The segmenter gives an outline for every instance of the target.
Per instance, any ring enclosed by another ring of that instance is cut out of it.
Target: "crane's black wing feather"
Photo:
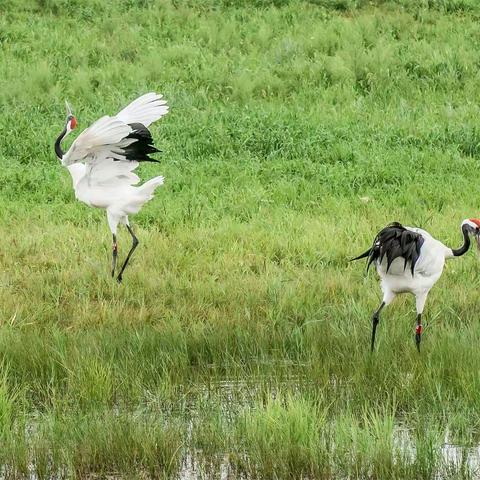
[[[151,134],[147,127],[140,123],[133,123],[128,125],[134,130],[125,138],[132,138],[137,140],[128,146],[122,149],[128,160],[142,162],[155,162],[159,163],[158,160],[148,157],[151,153],[161,152],[154,146],[154,142]]]
[[[404,258],[404,270],[409,263],[413,276],[415,265],[418,260],[424,240],[422,235],[407,229],[397,222],[393,222],[379,232],[375,238],[371,248],[357,257],[353,258],[352,261],[364,258],[368,258],[367,263],[367,272],[374,261],[382,262],[385,256],[387,260],[387,273],[393,261],[397,258]]]

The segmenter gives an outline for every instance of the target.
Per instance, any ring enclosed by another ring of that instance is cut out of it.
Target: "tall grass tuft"
[[[322,409],[306,400],[288,397],[283,401],[279,399],[269,400],[264,406],[254,410],[249,409],[240,414],[236,424],[236,444],[242,447],[237,456],[238,468],[249,475],[265,477],[277,476],[283,478],[300,478],[304,476],[315,476],[316,478],[329,475],[332,467],[329,460],[328,449],[329,435],[324,430],[327,426],[326,421],[327,409]]]

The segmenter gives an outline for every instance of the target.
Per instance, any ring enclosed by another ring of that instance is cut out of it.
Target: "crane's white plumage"
[[[417,313],[422,313],[426,298],[429,291],[439,279],[442,273],[446,258],[452,257],[452,250],[439,241],[435,239],[426,231],[418,228],[404,227],[408,230],[421,235],[424,240],[420,250],[420,254],[416,262],[413,275],[409,268],[405,268],[405,261],[404,257],[397,257],[391,264],[387,272],[388,261],[386,255],[381,262],[375,260],[375,265],[381,281],[381,287],[384,295],[383,300],[387,306],[399,293],[411,293],[415,295],[417,300]]]
[[[115,158],[123,161],[126,157],[121,154],[122,141],[133,131],[129,125],[114,117],[105,116],[98,120],[88,128],[82,132],[72,144],[68,151],[63,155],[62,164],[66,166],[79,162],[92,162],[104,158]]]
[[[480,233],[480,220],[474,219],[466,219],[461,223],[461,228],[464,239],[464,245],[458,249],[451,249],[433,237],[423,229],[411,227],[405,227],[397,223],[390,224],[379,232],[375,238],[371,248],[355,259],[368,258],[367,269],[373,262],[378,273],[383,294],[382,303],[373,316],[372,340],[371,345],[373,351],[376,328],[381,310],[386,306],[390,304],[397,294],[408,293],[415,295],[417,316],[416,339],[417,348],[419,349],[422,330],[421,319],[428,293],[439,279],[443,271],[445,260],[465,254],[470,245],[469,235],[475,235],[478,240]]]
[[[89,163],[113,158],[120,160],[125,160],[124,148],[132,144],[135,140],[126,138],[133,130],[131,124],[142,124],[145,128],[169,112],[168,106],[162,96],[152,92],[141,96],[126,107],[114,117],[104,116],[95,122],[80,134],[62,158],[63,165],[67,166],[77,162]]]
[[[134,123],[140,123],[147,127],[152,123],[156,121],[164,115],[168,113],[169,108],[166,101],[162,100],[162,96],[152,92],[140,97],[131,103],[117,114],[116,118],[127,124]]]
[[[137,213],[145,202],[152,198],[155,188],[163,184],[163,176],[157,176],[137,187],[140,179],[134,172],[140,161],[155,161],[147,155],[158,151],[153,145],[153,140],[147,128],[149,125],[168,113],[168,105],[161,95],[152,92],[144,95],[135,100],[113,117],[107,116],[102,117],[81,133],[64,154],[60,147],[60,143],[77,124],[67,104],[68,115],[66,127],[57,140],[55,150],[63,165],[67,167],[72,177],[76,198],[90,206],[106,209],[108,221],[114,240],[114,250],[113,275],[116,259],[116,236],[118,223],[124,224],[133,236],[134,244],[117,279],[121,280],[123,271],[138,241],[129,227],[128,215]]]

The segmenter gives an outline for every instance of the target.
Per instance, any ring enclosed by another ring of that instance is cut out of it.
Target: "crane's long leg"
[[[112,278],[114,277],[115,273],[116,266],[118,254],[118,248],[116,236],[117,235],[113,234],[113,240],[112,259]]]
[[[139,242],[133,231],[128,224],[126,224],[126,228],[127,228],[132,237],[132,246],[124,262],[118,275],[117,280],[119,282],[121,282],[123,277],[123,273],[130,259],[130,258],[137,247],[139,243]]]
[[[421,313],[418,313],[417,316],[417,321],[415,337],[416,346],[419,353],[420,353],[420,349],[421,335],[423,327],[421,323]]]
[[[428,293],[428,290],[416,294],[416,305],[417,315],[416,319],[415,340],[416,346],[419,353],[420,353],[421,334],[422,334],[423,327],[421,322],[421,318],[427,297]]]
[[[117,233],[117,228],[120,218],[116,215],[113,214],[107,210],[107,219],[112,235],[113,240],[112,257],[112,278],[114,277],[115,273],[116,266],[118,253],[118,247],[116,235]]]
[[[374,351],[374,347],[377,324],[379,323],[380,313],[386,304],[383,300],[379,307],[374,313],[372,317],[372,328],[371,345],[371,349],[372,353]]]

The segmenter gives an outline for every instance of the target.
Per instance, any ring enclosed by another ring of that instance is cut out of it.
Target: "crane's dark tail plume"
[[[372,245],[372,247],[363,253],[356,257],[349,260],[349,262],[359,260],[364,258],[368,258],[368,259],[366,270],[367,274],[369,270],[371,265],[375,259],[376,258],[375,253],[374,247]]]
[[[349,259],[349,262],[359,260],[368,257],[371,253],[372,249],[370,247],[368,250],[356,257]]]
[[[409,262],[412,275],[414,275],[414,271],[415,265],[420,255],[420,250],[424,240],[421,234],[403,227],[399,222],[393,222],[379,232],[375,238],[371,248],[359,256],[351,260],[356,260],[368,257],[367,272],[373,262],[378,261],[379,265],[383,260],[385,256],[387,260],[386,271],[388,273],[390,267],[394,260],[400,257],[404,259],[404,270]]]

